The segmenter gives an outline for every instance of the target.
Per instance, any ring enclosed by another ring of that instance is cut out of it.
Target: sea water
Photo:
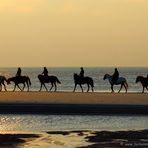
[[[18,114],[19,115],[7,114],[0,114],[0,132],[44,132],[52,130],[91,130],[98,131],[107,130],[111,131],[128,130],[137,130],[148,129],[148,116],[144,116],[124,115],[77,115],[34,115],[30,114],[26,115],[22,115]]]
[[[51,130],[99,130],[97,131],[106,130],[131,130],[148,129],[148,116],[144,115],[86,115],[35,115],[29,114],[25,115],[15,114],[0,114],[0,132],[43,132]],[[62,84],[58,86],[58,91],[73,91],[74,84],[73,77],[73,73],[79,73],[80,69],[79,67],[75,68],[48,68],[49,75],[54,75],[58,77]],[[113,74],[115,68],[84,68],[85,72],[85,76],[88,76],[93,78],[95,86],[95,92],[110,92],[110,85],[106,79],[104,82],[103,78],[104,74],[108,73],[109,74]],[[118,68],[119,72],[120,72],[120,76],[125,77],[129,86],[128,92],[141,92],[142,88],[140,83],[136,84],[135,81],[137,76],[140,75],[147,76],[148,72],[148,68]],[[42,73],[43,68],[22,68],[22,75],[27,75],[31,78],[32,85],[30,91],[39,91],[40,85],[37,75]],[[8,78],[16,75],[17,68],[0,68],[0,75],[4,75]],[[13,84],[7,86],[7,88],[10,92],[14,88]],[[120,88],[116,85],[115,89],[116,91]],[[77,91],[81,91],[78,86]],[[46,85],[49,89],[50,84]],[[86,89],[86,86],[83,87]]]

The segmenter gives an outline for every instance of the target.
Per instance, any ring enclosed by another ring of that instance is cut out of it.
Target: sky
[[[78,67],[82,66],[87,67],[122,67],[137,66],[148,67],[148,0],[0,0],[0,67],[38,67],[42,66],[53,67]]]

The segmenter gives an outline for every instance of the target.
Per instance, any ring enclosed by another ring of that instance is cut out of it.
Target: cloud
[[[11,13],[30,13],[36,11],[42,7],[46,4],[46,0],[1,0],[0,3],[0,12]]]

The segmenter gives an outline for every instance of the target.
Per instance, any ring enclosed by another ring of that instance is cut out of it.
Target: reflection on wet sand
[[[0,137],[0,146],[7,147],[31,147],[40,147],[44,148],[48,147],[59,148],[85,148],[106,147],[129,147],[138,145],[138,147],[147,147],[148,145],[148,130],[127,131],[88,131],[84,130],[86,131],[52,131],[44,132],[37,134],[23,133],[25,134],[1,134]]]

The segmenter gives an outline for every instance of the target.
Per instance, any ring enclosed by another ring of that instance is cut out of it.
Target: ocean
[[[80,69],[79,67],[75,68],[52,68],[48,67],[49,75],[54,75],[58,77],[58,78],[61,82],[61,84],[57,86],[58,90],[56,91],[73,91],[74,85],[73,75],[74,73],[78,73],[79,75]],[[111,74],[111,76],[114,72],[114,68],[99,68],[101,67],[94,68],[84,67],[85,72],[85,76],[88,76],[93,78],[95,87],[94,86],[94,91],[97,92],[110,92],[110,85],[107,79],[104,82],[103,78],[105,74]],[[125,77],[127,79],[128,87],[129,85],[128,92],[141,92],[142,90],[141,84],[140,83],[136,84],[135,81],[136,81],[136,77],[139,75],[147,76],[148,72],[148,68],[134,68],[130,67],[132,68],[118,68],[119,72],[121,77]],[[26,75],[30,77],[32,85],[30,91],[38,91],[40,87],[40,83],[37,76],[42,73],[43,69],[42,67],[40,68],[22,68],[22,75]],[[4,75],[7,78],[15,76],[17,69],[18,68],[0,68],[0,75]],[[10,85],[8,85],[7,88],[9,91],[13,90],[14,85],[12,84]],[[115,91],[118,91],[120,87],[121,86],[114,86]],[[85,92],[87,90],[87,86],[85,84],[83,87]],[[81,91],[80,87],[78,85],[76,91]],[[48,89],[52,86],[49,84],[47,84]],[[126,91],[123,88],[122,92]],[[44,91],[45,91],[44,87],[43,90]],[[18,89],[15,91],[19,91]]]
[[[54,130],[72,130],[70,131],[77,130],[84,130],[101,131],[105,130],[106,131],[111,131],[132,130],[139,130],[148,129],[148,116],[144,115],[137,116],[135,115],[61,115],[46,115],[18,114],[0,114],[0,131],[1,133],[16,132],[26,132],[37,133],[49,131]]]
[[[144,115],[61,115],[63,114],[55,115],[38,115],[26,114],[28,115],[22,114],[10,114],[0,114],[0,133],[11,132],[43,132],[51,130],[99,130],[97,131],[108,130],[114,131],[121,130],[131,130],[148,129],[148,116]],[[49,75],[54,75],[58,77],[62,84],[58,85],[58,91],[70,92],[73,91],[74,86],[73,75],[75,73],[79,73],[80,69],[79,67],[75,68],[52,68],[48,67]],[[107,80],[103,81],[104,74],[108,73],[109,74],[113,74],[115,68],[92,68],[84,67],[85,72],[85,76],[88,76],[93,78],[95,86],[95,92],[110,92],[110,85]],[[137,76],[140,75],[147,76],[148,72],[148,68],[118,68],[119,72],[120,72],[120,76],[125,77],[129,86],[128,92],[141,92],[142,88],[140,83],[136,84],[135,81]],[[40,68],[22,68],[22,75],[26,75],[30,77],[32,84],[30,91],[39,91],[40,85],[37,75],[42,73],[43,69],[42,67]],[[16,75],[17,68],[0,68],[0,75],[4,75],[8,78]],[[8,91],[12,91],[14,86],[15,85],[11,84],[7,86]],[[118,91],[119,86],[115,86],[115,91]],[[76,91],[81,91],[79,86]],[[88,89],[84,85],[84,90]],[[50,88],[50,84],[48,84],[47,87]],[[126,90],[122,90],[123,93]],[[19,91],[18,89],[15,91]]]

